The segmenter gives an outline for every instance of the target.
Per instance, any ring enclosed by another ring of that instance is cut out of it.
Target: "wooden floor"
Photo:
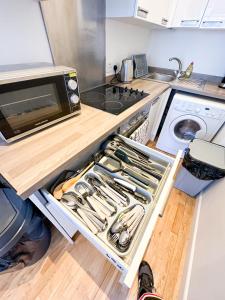
[[[46,256],[39,262],[35,265],[15,273],[1,275],[0,284],[0,299],[12,300],[10,299],[23,300],[42,299],[46,300],[51,299],[57,300],[78,299],[108,299],[115,300],[136,299],[137,291],[137,279],[130,291],[119,284],[120,273],[84,238],[80,234],[74,245],[70,245],[56,230],[53,230],[53,237],[51,246]],[[157,225],[145,256],[145,259],[151,264],[154,274],[157,291],[163,296],[165,300],[174,300],[178,299],[178,292],[180,284],[186,252],[186,248],[195,204],[195,200],[178,191],[173,189],[168,202],[163,218],[159,218]]]

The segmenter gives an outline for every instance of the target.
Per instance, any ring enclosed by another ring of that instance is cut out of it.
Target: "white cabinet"
[[[168,100],[171,90],[172,89],[168,89],[168,90],[154,100],[153,100],[149,114],[149,125],[148,134],[149,140],[153,141],[155,140],[158,129]]]
[[[209,0],[203,19],[201,24],[201,28],[214,28],[212,29],[219,28],[217,29],[221,28],[224,29],[225,27],[225,1],[223,0]]]
[[[126,0],[122,1],[118,0],[106,0],[106,16],[110,18],[123,18],[129,22],[133,22],[144,21],[157,25],[166,27],[171,20],[173,10],[175,6],[176,0],[160,0],[156,1],[152,0]]]
[[[138,3],[138,10],[143,4],[143,7],[146,7],[148,11],[148,18],[147,16],[148,21],[154,24],[156,24],[166,26],[169,24],[170,19],[173,5],[175,1],[167,0],[149,1],[143,0],[139,0]]]
[[[208,0],[178,0],[176,8],[174,14],[172,25],[172,27],[190,27],[197,28],[200,26],[202,18],[208,2]]]

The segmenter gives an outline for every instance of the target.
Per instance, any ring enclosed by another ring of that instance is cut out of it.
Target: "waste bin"
[[[177,176],[175,184],[176,188],[183,191],[187,194],[191,196],[196,196],[204,189],[215,180],[225,177],[225,147],[209,142],[198,139],[194,139],[186,150],[181,168]]]
[[[19,269],[29,265],[31,265],[38,261],[46,252],[50,244],[51,238],[51,234],[49,228],[44,224],[42,215],[39,214],[34,208],[32,204],[29,200],[23,201],[11,188],[0,188],[0,266],[0,272],[11,271]]]

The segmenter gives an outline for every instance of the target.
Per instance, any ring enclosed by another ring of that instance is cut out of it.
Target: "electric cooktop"
[[[82,93],[81,94],[81,101],[82,103],[107,112],[117,115],[133,105],[144,98],[149,95],[143,91],[129,89],[126,87],[121,87],[107,84]]]

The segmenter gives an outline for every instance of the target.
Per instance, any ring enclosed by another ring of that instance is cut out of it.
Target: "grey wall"
[[[38,1],[32,0],[0,0],[0,65],[42,62],[52,62],[50,50],[40,10]]]
[[[224,282],[225,274],[225,197],[224,193],[225,189],[225,179],[224,179],[217,182],[204,193],[202,197],[199,219],[197,230],[196,242],[194,250],[193,262],[191,270],[189,287],[185,298],[181,298],[184,300],[202,300],[225,299],[225,286]]]

